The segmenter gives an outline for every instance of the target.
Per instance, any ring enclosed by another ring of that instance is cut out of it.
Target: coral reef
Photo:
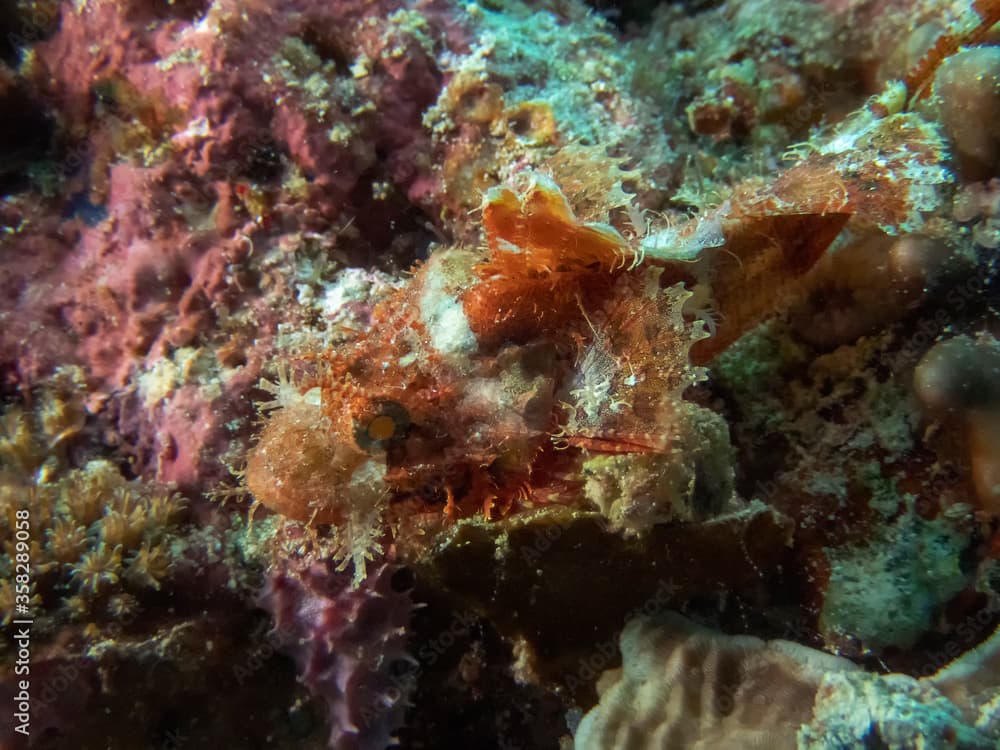
[[[248,710],[270,715],[271,728],[248,727],[248,736],[277,731],[283,742],[301,740],[303,733],[282,725],[281,706],[262,704],[267,692],[233,679],[232,665],[254,664],[269,623],[260,623],[246,600],[259,586],[247,530],[217,522],[198,529],[186,499],[170,487],[127,475],[127,470],[105,458],[92,458],[97,441],[82,369],[70,366],[57,370],[26,404],[9,404],[0,415],[0,525],[4,555],[0,557],[2,624],[12,632],[30,622],[32,747],[156,746],[198,736],[196,747],[218,744]],[[0,695],[11,706],[26,674],[15,666],[16,645],[5,640],[1,646]],[[191,710],[193,704],[209,706],[220,690],[234,690],[229,727],[217,735],[197,729],[219,710]],[[0,734],[5,748],[19,720],[7,712],[0,719]],[[279,679],[290,693],[297,691],[290,665]]]
[[[87,618],[117,618],[128,615],[139,604],[135,596],[145,589],[159,590],[179,561],[175,526],[184,509],[184,499],[167,488],[124,479],[116,466],[105,460],[92,460],[79,469],[67,470],[63,459],[67,445],[84,426],[85,415],[80,370],[60,370],[32,413],[13,406],[3,413],[0,440],[0,526],[3,530],[5,555],[0,561],[5,580],[0,586],[4,603],[4,625],[14,617],[13,566],[18,513],[30,512],[29,535],[32,541],[29,553],[33,603],[49,617]]]
[[[967,723],[962,712],[978,708],[974,701],[961,700],[961,709],[940,691],[954,678],[946,673],[921,680],[897,674],[873,675],[858,669],[852,662],[785,641],[722,635],[672,614],[658,619],[638,618],[626,625],[621,636],[622,668],[606,672],[599,681],[600,703],[579,722],[573,746],[581,750],[589,748],[650,747],[673,748],[742,748],[762,746],[808,750],[878,746],[898,750],[923,747],[990,748],[1000,739],[996,726],[974,720]],[[953,672],[979,666],[977,654],[949,668]]]
[[[997,0],[811,0],[672,2],[380,0],[13,0],[0,4],[0,555],[0,602],[4,633],[31,619],[30,747],[564,748],[569,747],[995,747],[1000,736],[1000,635],[1000,264]],[[22,645],[0,642],[0,703],[14,705]],[[7,710],[0,717],[0,747],[25,738]]]

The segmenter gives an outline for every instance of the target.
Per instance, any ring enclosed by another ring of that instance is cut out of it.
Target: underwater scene
[[[0,750],[999,750],[1000,732],[1000,0],[0,0]]]

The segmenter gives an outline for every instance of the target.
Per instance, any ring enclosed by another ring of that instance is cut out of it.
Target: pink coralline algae
[[[38,44],[26,75],[37,84],[48,106],[59,112],[68,154],[53,176],[75,190],[80,209],[58,222],[40,206],[11,202],[4,223],[23,228],[5,242],[13,259],[1,272],[7,320],[0,342],[9,379],[23,387],[65,361],[85,363],[97,410],[111,392],[134,387],[137,374],[150,370],[177,348],[210,346],[217,353],[220,388],[209,397],[201,387],[195,399],[215,403],[209,410],[185,407],[167,387],[162,401],[124,410],[120,428],[147,445],[134,459],[159,472],[159,478],[191,486],[211,471],[209,456],[223,452],[232,432],[224,426],[238,414],[260,358],[268,354],[270,337],[255,328],[272,316],[261,301],[259,273],[247,265],[256,243],[280,235],[295,237],[345,224],[371,196],[359,195],[359,180],[377,170],[403,195],[431,166],[417,156],[429,148],[420,123],[421,112],[436,98],[440,81],[430,42],[368,22],[379,9],[365,3],[291,3],[268,5],[186,3],[160,8],[141,3],[95,3],[63,7],[55,34]],[[179,446],[171,420],[198,423],[193,445]],[[387,60],[362,78],[344,68],[354,58]],[[393,220],[387,215],[383,224],[363,228],[378,243]],[[460,33],[440,20],[437,34]],[[247,365],[246,376],[232,377],[232,369]],[[99,51],[87,42],[96,37],[106,41]],[[299,182],[279,181],[290,170]],[[442,14],[428,5],[428,20]],[[397,52],[387,59],[386,44]]]

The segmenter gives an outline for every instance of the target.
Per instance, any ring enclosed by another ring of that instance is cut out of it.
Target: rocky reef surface
[[[537,0],[0,0],[0,748],[484,748],[538,750],[641,748],[998,748],[1000,741],[1000,33],[997,0]]]

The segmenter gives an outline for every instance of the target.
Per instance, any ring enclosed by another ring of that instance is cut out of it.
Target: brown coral
[[[931,416],[962,432],[958,442],[965,445],[969,456],[969,468],[972,484],[981,507],[993,515],[1000,515],[1000,377],[1000,344],[991,336],[985,334],[975,339],[963,335],[940,341],[926,353],[914,371],[914,386],[918,396]]]
[[[798,728],[809,721],[824,673],[857,669],[851,662],[784,641],[765,642],[755,637],[728,637],[706,630],[676,615],[667,615],[659,622],[642,618],[629,622],[621,636],[623,668],[606,673],[598,684],[601,695],[599,706],[585,717],[576,732],[575,750],[608,750],[626,747],[659,747],[668,750],[742,750],[750,747],[795,748]]]
[[[127,580],[141,587],[149,587],[155,589],[160,589],[162,580],[166,578],[174,562],[168,551],[161,546],[155,546],[147,539],[133,554],[129,560],[125,576]]]
[[[933,84],[936,108],[942,123],[954,146],[958,163],[964,175],[970,179],[988,179],[996,176],[1000,170],[1000,81],[1000,47],[990,46],[964,50],[947,59],[938,71]]]
[[[102,542],[95,548],[83,554],[79,561],[72,567],[71,578],[77,582],[81,592],[95,594],[108,586],[118,583],[122,567],[122,546],[118,545],[112,548]]]

